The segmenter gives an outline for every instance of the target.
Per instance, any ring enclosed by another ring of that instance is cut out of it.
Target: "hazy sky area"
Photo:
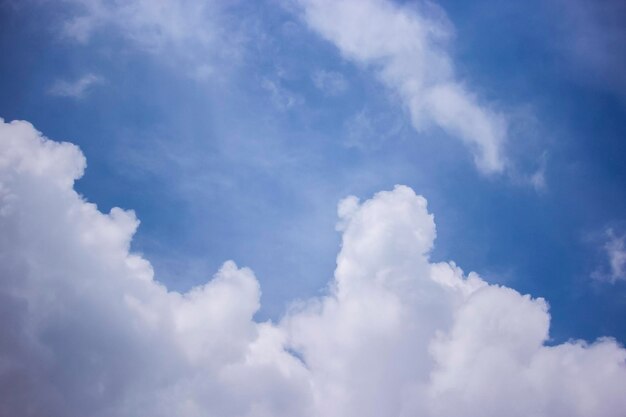
[[[0,0],[0,416],[145,416],[294,417],[622,416],[626,407],[626,96],[626,3],[618,0],[439,1],[385,0]]]

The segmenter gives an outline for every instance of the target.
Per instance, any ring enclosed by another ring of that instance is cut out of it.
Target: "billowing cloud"
[[[428,260],[437,231],[425,199],[402,185],[363,202],[350,196],[339,204],[339,229],[343,235],[334,279],[326,296],[294,303],[278,323],[254,321],[259,304],[260,285],[251,271],[228,260],[210,281],[185,293],[172,292],[156,281],[150,263],[129,249],[138,222],[133,212],[115,208],[106,214],[77,194],[72,185],[85,169],[85,159],[75,145],[47,140],[27,122],[0,123],[0,324],[0,416],[245,416],[252,417],[309,416],[314,417],[423,416],[430,417],[477,416],[621,416],[626,408],[626,350],[607,337],[590,344],[576,341],[548,347],[549,316],[547,302],[485,281],[473,272],[466,275],[453,263],[433,263]]]
[[[73,181],[82,175],[86,162],[77,147],[68,143],[57,143],[44,139],[26,122],[0,123],[0,299],[0,322],[3,330],[0,336],[0,416],[207,416],[246,416],[298,415],[300,404],[307,404],[308,384],[305,370],[298,360],[283,350],[280,330],[268,324],[256,323],[251,319],[259,305],[259,285],[252,272],[227,261],[210,282],[183,294],[169,291],[154,280],[151,265],[140,256],[129,252],[130,241],[138,223],[133,212],[115,208],[108,214],[101,213],[72,189]]]
[[[73,81],[59,80],[55,81],[49,90],[49,94],[62,97],[81,98],[95,85],[104,82],[101,76],[89,73]]]
[[[398,5],[388,0],[300,0],[304,18],[308,25],[323,37],[336,45],[343,55],[354,62],[374,68],[380,79],[400,97],[410,112],[412,123],[419,132],[433,124],[463,141],[472,151],[477,167],[484,173],[500,172],[507,166],[503,146],[507,136],[507,122],[504,116],[488,108],[455,76],[453,63],[445,45],[452,34],[452,28],[442,12],[431,5],[427,11],[405,5]]]

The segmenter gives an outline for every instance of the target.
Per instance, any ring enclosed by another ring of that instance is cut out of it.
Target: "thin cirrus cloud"
[[[348,83],[345,77],[341,73],[332,71],[322,70],[318,70],[313,73],[312,78],[314,85],[323,93],[330,96],[337,96],[342,94],[348,89]]]
[[[607,268],[597,270],[591,275],[594,279],[614,284],[619,281],[626,281],[626,235],[621,235],[611,228],[608,228],[605,233],[605,237],[606,239],[602,249],[607,262]]]
[[[421,132],[434,125],[463,142],[471,151],[476,165],[483,174],[502,173],[509,166],[504,150],[507,140],[508,121],[506,116],[484,104],[471,89],[455,76],[454,65],[446,47],[454,29],[443,12],[432,5],[427,11],[382,0],[298,0],[304,21],[317,33],[337,46],[343,55],[353,61],[375,69],[378,76],[401,100],[409,111],[414,128]],[[224,5],[216,1],[200,2],[173,0],[154,2],[140,0],[118,3],[99,0],[64,0],[75,6],[75,11],[63,26],[63,35],[80,42],[87,42],[95,32],[104,28],[115,28],[120,35],[139,47],[152,51],[165,52],[168,59],[173,51],[185,62],[190,77],[204,79],[218,76],[217,67],[239,60],[245,52],[245,44],[251,39],[266,36],[247,32],[245,28],[233,26]],[[341,74],[320,70],[311,75],[315,86],[327,95],[339,95],[346,91],[347,83]],[[277,84],[265,82],[263,86],[277,100]],[[290,107],[292,99],[282,96],[280,107]]]
[[[170,62],[173,54],[179,66],[183,66],[188,76],[202,81],[217,76],[216,68],[225,63],[237,61],[241,50],[240,45],[242,36],[235,27],[229,27],[228,34],[225,34],[226,19],[222,16],[223,3],[216,1],[170,0],[156,1],[142,0],[133,0],[121,2],[112,2],[104,0],[62,0],[71,7],[61,26],[61,36],[79,43],[88,43],[97,32],[107,30],[139,49],[162,55]]]
[[[286,416],[336,417],[413,416],[436,417],[477,416],[621,416],[626,408],[626,350],[609,337],[588,344],[579,340],[548,346],[550,317],[547,302],[502,286],[491,285],[475,273],[466,274],[452,262],[432,263],[428,258],[437,235],[433,215],[428,212],[426,200],[404,185],[377,194],[362,203],[354,196],[341,201],[338,210],[342,243],[328,295],[294,303],[278,323],[254,321],[260,302],[260,286],[252,271],[228,260],[210,281],[185,293],[173,292],[155,280],[150,262],[129,250],[138,222],[133,212],[114,208],[106,215],[74,190],[73,182],[83,174],[86,159],[75,145],[47,140],[28,121],[0,122],[0,277],[0,359],[0,416],[222,416],[275,417]]]
[[[104,82],[104,80],[101,76],[89,73],[73,81],[61,80],[56,80],[49,89],[48,93],[55,96],[75,98],[78,99],[83,97],[95,86]]]
[[[125,2],[112,2],[100,0],[63,0],[67,3],[74,6],[74,12],[64,23],[62,27],[62,33],[66,36],[79,42],[87,42],[99,30],[108,26],[115,26],[121,29],[120,34],[125,37],[139,44],[149,48],[158,48],[172,42],[179,42],[190,40],[197,42],[209,42],[213,37],[212,26],[207,19],[213,15],[216,2],[201,2],[170,0],[156,2],[141,0],[133,0]]]
[[[480,171],[487,174],[502,172],[507,164],[503,148],[507,138],[507,122],[506,117],[482,104],[471,90],[455,77],[453,62],[446,48],[446,43],[451,36],[452,29],[443,12],[433,7],[426,11],[381,0],[300,0],[302,15],[309,27],[336,46],[345,57],[357,63],[374,68],[381,81],[397,94],[409,111],[413,125],[419,132],[433,124],[463,141],[473,154],[475,162]]]

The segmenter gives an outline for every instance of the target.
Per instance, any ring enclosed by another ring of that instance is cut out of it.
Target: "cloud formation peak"
[[[486,282],[473,272],[466,275],[453,263],[433,263],[428,259],[437,231],[425,199],[404,185],[379,193],[363,203],[351,196],[339,204],[341,242],[335,277],[326,296],[295,303],[278,323],[254,321],[259,304],[260,286],[252,271],[229,261],[206,283],[183,293],[171,291],[155,280],[150,262],[129,250],[138,222],[133,212],[115,208],[106,214],[77,194],[72,183],[82,175],[86,160],[75,145],[47,140],[27,122],[0,122],[0,348],[0,416],[242,416],[381,417],[422,415],[430,417],[477,416],[620,416],[626,408],[626,351],[609,337],[589,344],[578,340],[548,347],[549,317],[546,301]]]

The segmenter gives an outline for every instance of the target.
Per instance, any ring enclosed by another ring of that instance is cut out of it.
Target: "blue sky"
[[[401,0],[0,0],[0,377],[0,416],[67,417],[206,417],[497,417],[621,417],[626,406],[626,186],[626,6],[618,0],[441,1]]]
[[[481,174],[466,146],[437,126],[421,131],[414,129],[405,102],[377,76],[375,66],[356,62],[311,28],[291,3],[278,1],[228,2],[196,31],[195,22],[180,37],[146,24],[102,21],[85,34],[67,33],[67,22],[89,13],[79,2],[6,2],[1,5],[0,117],[27,120],[48,137],[75,142],[87,156],[88,168],[76,189],[106,213],[113,205],[136,210],[141,223],[132,245],[156,266],[156,278],[172,289],[185,290],[206,280],[228,258],[255,270],[264,292],[258,317],[278,319],[290,301],[322,293],[333,272],[340,236],[335,230],[337,201],[351,193],[364,199],[378,191],[404,183],[426,197],[436,218],[438,235],[432,259],[453,260],[466,271],[477,271],[492,283],[501,283],[550,300],[552,323],[551,333],[555,341],[611,335],[625,342],[626,287],[622,276],[613,283],[592,276],[608,269],[606,229],[623,236],[626,217],[626,145],[626,92],[623,8],[618,2],[520,2],[515,4],[483,0],[474,2],[440,1],[438,13],[445,13],[453,34],[446,47],[458,78],[485,104],[507,116],[510,131],[505,146],[509,167],[503,172]],[[531,177],[540,172],[546,185],[532,184]],[[193,38],[207,32],[218,41]]]

